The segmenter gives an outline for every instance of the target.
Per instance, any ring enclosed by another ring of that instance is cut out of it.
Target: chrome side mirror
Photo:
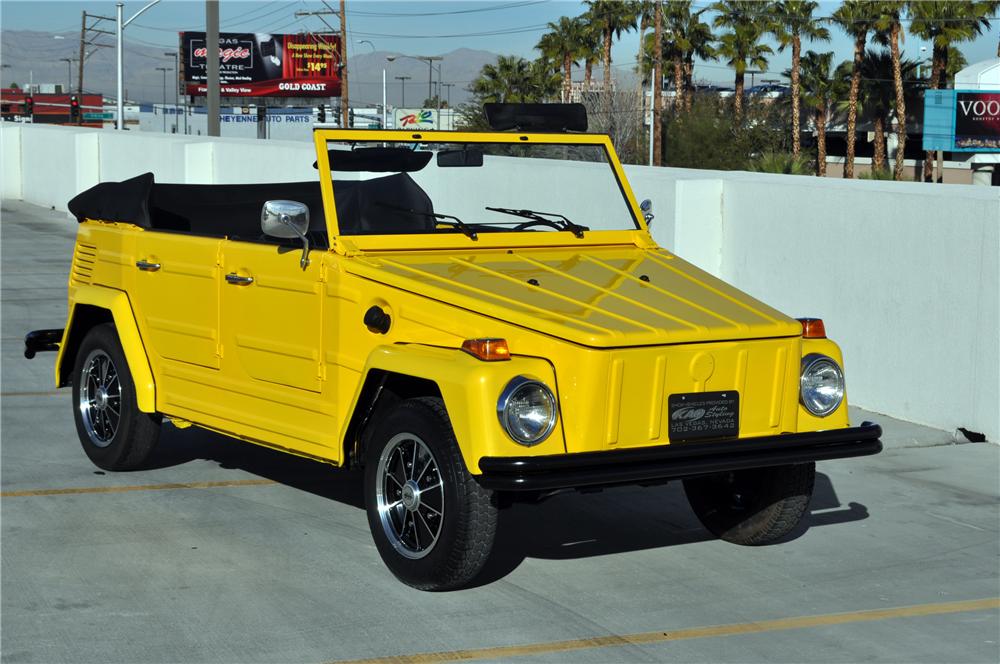
[[[303,243],[303,251],[299,265],[304,269],[308,265],[309,241],[307,235],[310,223],[308,207],[300,202],[285,200],[271,200],[264,203],[261,215],[261,228],[263,233],[268,236],[282,239],[299,238]]]
[[[640,204],[640,210],[642,211],[645,222],[648,227],[654,219],[654,215],[652,212],[653,205],[651,199],[644,199]]]

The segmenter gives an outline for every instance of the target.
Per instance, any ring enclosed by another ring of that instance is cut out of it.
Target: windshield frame
[[[314,142],[327,227],[331,248],[339,253],[348,253],[428,249],[485,249],[492,248],[612,245],[654,246],[642,214],[609,137],[603,134],[425,131],[315,128]],[[333,189],[333,174],[330,167],[329,143],[367,142],[474,144],[482,143],[595,145],[603,147],[622,196],[635,224],[636,229],[587,231],[582,239],[569,232],[530,232],[480,233],[475,241],[463,233],[371,235],[340,235]]]

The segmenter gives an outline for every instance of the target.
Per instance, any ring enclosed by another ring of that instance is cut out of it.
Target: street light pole
[[[382,128],[385,129],[387,122],[387,105],[386,82],[386,69],[383,65],[382,74]],[[376,51],[374,44],[369,40],[358,40],[358,44],[368,44],[372,49],[372,54],[375,55]]]
[[[413,78],[409,76],[395,76],[395,79],[401,81],[401,102],[400,106],[405,108],[405,81]]]
[[[72,63],[78,60],[75,58],[60,58],[60,61],[64,61],[67,62],[68,72],[68,90],[72,92]]]
[[[163,105],[162,109],[163,113],[163,133],[166,133],[166,75],[168,71],[172,71],[172,68],[166,67],[156,67],[155,69],[163,72]]]
[[[124,102],[123,95],[124,91],[123,70],[124,66],[123,59],[123,32],[129,23],[154,5],[160,2],[160,0],[152,0],[127,20],[123,20],[123,14],[124,2],[116,2],[116,42],[117,80],[116,91],[117,95],[116,122],[116,128],[120,130],[124,129]]]
[[[174,124],[173,133],[179,133],[178,108],[178,93],[179,81],[175,81],[174,90],[173,123]],[[175,51],[176,52],[165,52],[164,55],[169,56],[173,56],[175,60],[175,72],[177,72],[179,77],[179,52]]]

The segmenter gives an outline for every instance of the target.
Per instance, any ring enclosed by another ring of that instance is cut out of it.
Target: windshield
[[[566,233],[579,239],[592,232],[634,230],[639,227],[603,145],[421,142],[399,143],[369,141],[333,142],[327,142],[340,234],[349,235],[457,233],[476,239],[482,233],[529,232]]]

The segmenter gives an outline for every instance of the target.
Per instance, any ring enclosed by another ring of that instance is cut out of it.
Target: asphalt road
[[[876,457],[822,463],[810,515],[786,543],[747,549],[714,540],[698,525],[678,485],[562,495],[537,506],[517,506],[501,514],[497,553],[477,587],[450,593],[420,593],[397,582],[381,563],[369,535],[356,476],[193,429],[166,429],[153,470],[116,474],[100,472],[84,457],[73,428],[69,391],[52,389],[53,353],[26,362],[20,352],[25,331],[65,324],[65,286],[75,225],[62,214],[5,200],[0,221],[2,248],[2,429],[2,541],[2,662],[321,662],[369,658],[377,661],[706,662],[997,662],[1000,658],[1000,447],[988,444],[954,444],[949,434],[861,412],[886,426],[887,451]]]

